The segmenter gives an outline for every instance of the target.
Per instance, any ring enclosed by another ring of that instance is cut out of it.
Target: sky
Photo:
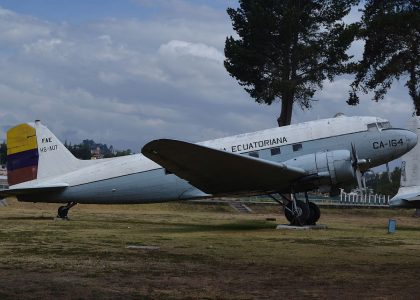
[[[113,146],[117,149],[130,149],[137,153],[150,139],[173,138],[194,142],[275,127],[280,108],[279,102],[269,106],[257,104],[223,68],[225,37],[235,34],[225,9],[239,5],[236,0],[32,0],[25,1],[0,0],[0,141],[5,139],[7,129],[18,124],[39,119],[64,142],[79,143],[84,139],[90,139]],[[362,95],[360,106],[352,107],[345,103],[352,77],[342,76],[331,82],[325,81],[323,90],[315,94],[314,109],[303,111],[297,106],[293,111],[293,123],[331,117],[340,111],[348,115],[373,115],[389,119],[394,126],[404,128],[413,110],[404,82],[396,82],[383,101],[377,103],[371,100],[371,95]],[[359,42],[352,46],[351,53],[360,58],[363,45]],[[360,14],[355,8],[345,20],[356,21]]]

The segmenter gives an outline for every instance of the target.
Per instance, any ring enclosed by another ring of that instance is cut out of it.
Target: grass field
[[[413,211],[379,209],[322,209],[321,223],[329,225],[327,230],[300,231],[275,230],[276,223],[286,223],[277,206],[256,207],[253,214],[240,214],[225,206],[173,203],[154,205],[108,206],[79,205],[70,210],[71,221],[53,221],[57,205],[21,203],[9,200],[9,206],[0,209],[0,299],[239,299],[301,299],[322,298],[415,299],[420,297],[420,219],[411,217]],[[397,233],[387,234],[387,222],[390,217],[397,219]],[[127,249],[130,245],[160,247],[157,249]],[[277,218],[276,222],[266,218]]]

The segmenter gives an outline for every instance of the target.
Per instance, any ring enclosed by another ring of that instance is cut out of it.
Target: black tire
[[[320,210],[318,206],[314,203],[313,202],[309,202],[309,216],[307,220],[307,225],[315,225],[318,220],[319,220],[320,216]]]
[[[308,218],[310,213],[308,205],[303,202],[304,201],[296,200],[296,207],[297,207],[296,211],[293,211],[293,202],[291,201],[287,204],[284,210],[286,218],[290,223],[290,225],[298,226],[302,226],[306,224]]]
[[[62,219],[66,219],[68,214],[68,210],[66,206],[61,206],[58,208],[58,212],[57,217]]]

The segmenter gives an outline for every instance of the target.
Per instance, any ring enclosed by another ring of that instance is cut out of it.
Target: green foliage
[[[75,157],[85,160],[89,160],[95,155],[95,151],[100,154],[100,157],[106,158],[122,156],[133,154],[132,153],[131,149],[114,151],[113,146],[108,147],[106,144],[99,144],[91,140],[87,139],[82,141],[82,143],[73,145],[70,143],[65,142],[64,145]],[[7,146],[5,141],[0,144],[0,164],[4,166],[7,162]]]
[[[401,168],[396,167],[390,174],[391,181],[389,181],[388,173],[384,172],[379,174],[375,174],[371,179],[367,180],[367,186],[373,189],[375,193],[379,194],[388,195],[393,195],[397,194],[400,184]]]
[[[91,159],[92,156],[91,149],[90,145],[87,143],[83,143],[83,142],[80,144],[73,145],[65,143],[65,147],[76,157],[80,159],[87,160]]]
[[[132,153],[131,149],[126,149],[128,150],[119,151],[118,150],[115,154],[116,157],[122,156],[131,155]]]
[[[120,151],[118,150],[115,152],[109,152],[104,155],[104,158],[117,157],[122,156],[131,155],[132,153],[131,149],[126,149],[128,150],[124,150]]]
[[[119,151],[114,152],[113,146],[108,147],[106,144],[97,143],[92,140],[87,139],[82,141],[82,143],[73,145],[65,143],[65,147],[76,157],[80,159],[87,160],[91,159],[92,157],[103,158],[109,158],[113,157],[129,155],[132,153],[130,149]]]
[[[281,112],[278,122],[279,126],[290,124],[293,105],[296,101],[302,109],[310,108],[313,95],[318,88],[322,88],[322,81],[326,79],[333,80],[334,76],[344,73],[349,57],[346,52],[354,38],[354,26],[346,26],[341,19],[348,14],[352,4],[359,2],[355,0],[322,1],[318,0],[306,1],[279,1],[239,0],[240,7],[236,9],[230,8],[227,11],[232,21],[233,28],[240,38],[227,37],[225,44],[225,67],[232,77],[236,78],[239,82],[256,102],[268,104],[281,100],[282,104]]]
[[[386,1],[368,0],[365,5],[361,22],[357,24],[358,30],[357,37],[365,41],[363,59],[353,66],[356,74],[347,104],[356,105],[360,102],[357,93],[361,91],[366,93],[370,90],[374,91],[374,100],[378,101],[382,99],[390,87],[394,79],[398,80],[407,78],[406,85],[409,89],[409,93],[414,103],[416,114],[420,116],[420,60],[419,55],[420,33],[420,2],[416,0],[390,0]]]

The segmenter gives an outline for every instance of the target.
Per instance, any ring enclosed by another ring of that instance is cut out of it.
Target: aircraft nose
[[[415,147],[418,141],[418,137],[416,133],[412,132],[413,131],[406,130],[405,137],[406,135],[407,151],[408,151]]]

